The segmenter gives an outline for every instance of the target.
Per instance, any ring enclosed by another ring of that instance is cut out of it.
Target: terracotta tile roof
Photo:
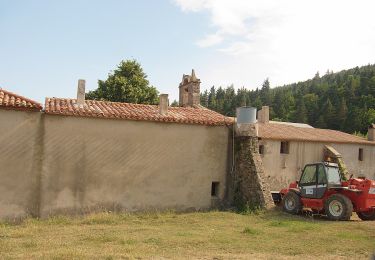
[[[159,112],[159,106],[151,105],[125,103],[89,100],[86,100],[84,105],[82,106],[77,105],[76,99],[52,98],[46,98],[45,107],[45,113],[48,114],[70,116],[76,116],[100,118],[118,119],[137,120],[147,121],[168,122],[190,124],[195,124],[208,125],[212,126],[230,124],[226,121],[232,120],[218,113],[200,106],[192,107],[168,107],[168,111],[167,115],[161,115]]]
[[[0,88],[0,108],[7,109],[18,110],[39,111],[42,109],[42,105],[39,103],[30,99],[24,97],[5,90]]]
[[[370,144],[375,145],[375,141],[368,141],[367,139],[346,133],[334,130],[313,128],[306,128],[274,123],[258,123],[258,133],[260,138],[265,139],[283,140],[306,141],[314,142],[337,143],[345,143],[366,144]]]

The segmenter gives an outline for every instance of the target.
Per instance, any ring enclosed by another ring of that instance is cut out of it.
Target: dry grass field
[[[106,213],[94,214],[82,217],[56,217],[43,220],[27,219],[19,223],[0,223],[0,259],[151,259],[285,259],[294,258],[303,259],[313,258],[336,259],[369,259],[375,250],[375,222],[364,222],[354,218],[349,222],[335,222],[304,216],[289,216],[277,210],[272,211],[249,214],[239,214],[231,212],[203,212],[178,214],[173,212],[157,213],[124,214]]]

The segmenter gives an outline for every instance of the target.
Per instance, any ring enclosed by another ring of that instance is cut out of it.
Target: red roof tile
[[[314,128],[299,127],[288,125],[273,123],[258,123],[258,133],[260,138],[265,139],[283,140],[306,141],[313,142],[336,143],[345,143],[366,144],[370,144],[375,145],[375,141],[368,141],[367,139],[346,133],[334,130]]]
[[[52,98],[46,98],[45,107],[45,113],[48,114],[70,116],[76,116],[100,118],[139,120],[146,121],[169,122],[189,124],[197,124],[214,126],[219,125],[224,125],[233,120],[218,113],[200,106],[190,107],[168,107],[168,113],[162,116],[159,112],[159,106],[153,105],[136,104],[101,101],[90,100],[86,100],[84,105],[80,106],[76,104],[76,99]]]
[[[42,109],[42,105],[39,103],[30,99],[24,97],[5,90],[0,88],[0,108],[18,110],[39,111]]]

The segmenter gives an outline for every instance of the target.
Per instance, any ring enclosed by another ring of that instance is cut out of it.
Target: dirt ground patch
[[[375,251],[375,222],[365,222],[353,217],[350,222],[334,222],[328,221],[323,218],[315,218],[304,216],[291,216],[276,210],[243,215],[231,212],[203,212],[179,214],[174,212],[129,214],[102,213],[79,217],[56,217],[43,220],[27,219],[18,224],[0,223],[0,258],[7,259],[19,258],[28,259],[152,259],[185,259],[189,258],[202,259],[267,259],[271,258],[280,259],[300,258],[349,259],[369,259]]]

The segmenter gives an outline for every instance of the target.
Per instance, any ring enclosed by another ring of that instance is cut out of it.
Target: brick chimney
[[[269,123],[269,106],[262,106],[262,109],[258,111],[257,118],[258,116],[258,123]]]
[[[168,98],[168,94],[160,94],[159,99],[159,113],[162,115],[167,115],[168,111],[169,102]]]
[[[184,107],[189,106],[199,105],[200,103],[200,81],[201,80],[196,77],[194,69],[193,68],[191,75],[183,75],[181,83],[179,85],[179,105]]]
[[[78,80],[77,97],[77,105],[84,105],[85,103],[85,80],[81,79]]]
[[[370,125],[368,129],[368,141],[375,141],[375,123],[374,123]]]

